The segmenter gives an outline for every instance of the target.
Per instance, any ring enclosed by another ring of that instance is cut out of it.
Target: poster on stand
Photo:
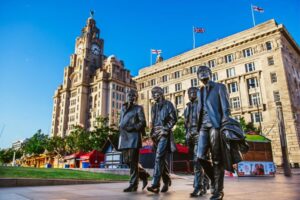
[[[238,163],[238,176],[274,176],[276,171],[275,166],[273,162],[254,161],[245,161]]]

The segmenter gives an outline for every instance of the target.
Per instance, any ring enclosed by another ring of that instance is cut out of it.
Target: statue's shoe
[[[150,192],[157,193],[155,194],[159,193],[159,191],[160,187],[158,186],[149,186],[151,187],[147,187],[147,190]]]

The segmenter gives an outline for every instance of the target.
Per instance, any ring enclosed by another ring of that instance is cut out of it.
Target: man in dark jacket
[[[151,124],[151,135],[156,151],[155,164],[153,174],[152,186],[146,189],[151,192],[158,193],[160,188],[160,182],[161,176],[164,184],[160,192],[167,192],[170,185],[171,185],[171,181],[168,169],[166,158],[168,151],[172,151],[172,152],[176,151],[176,146],[174,140],[172,129],[175,124],[176,124],[177,120],[176,110],[171,102],[164,99],[163,93],[163,89],[159,87],[155,87],[151,90],[153,99],[156,103],[153,105],[151,113],[152,117]]]
[[[204,170],[211,180],[212,184],[213,191],[212,200],[223,199],[224,194],[223,190],[224,184],[224,168],[222,160],[220,129],[223,122],[228,121],[230,113],[230,109],[227,90],[224,84],[214,82],[210,80],[212,74],[210,69],[206,66],[199,66],[197,73],[198,78],[202,82],[204,86],[200,89],[199,98],[199,121],[198,125],[199,133],[199,139],[197,155]],[[212,164],[207,160],[207,154],[209,150],[211,152]]]
[[[188,90],[188,95],[190,102],[188,102],[184,112],[184,116],[186,133],[186,142],[188,145],[193,154],[194,166],[194,185],[193,183],[194,191],[189,194],[193,197],[194,197],[205,194],[208,186],[208,179],[206,175],[205,175],[202,167],[198,159],[197,160],[198,140],[199,136],[198,127],[198,120],[199,114],[198,108],[199,108],[198,104],[197,95],[199,89],[196,87],[190,87]]]
[[[121,109],[120,117],[119,132],[120,130],[118,149],[123,151],[123,158],[124,162],[130,166],[130,184],[128,188],[124,189],[124,192],[132,192],[137,190],[138,184],[138,178],[142,179],[143,183],[143,190],[147,184],[147,179],[149,175],[143,168],[139,163],[139,150],[142,146],[142,133],[144,133],[146,124],[144,112],[143,107],[135,104],[137,97],[137,92],[134,90],[130,90],[127,96],[128,102],[124,104]]]

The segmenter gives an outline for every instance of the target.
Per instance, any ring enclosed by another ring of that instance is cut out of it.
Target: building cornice
[[[300,49],[285,29],[283,25],[277,25],[274,19],[273,19],[266,22],[244,31],[235,34],[219,40],[205,45],[189,51],[164,61],[140,70],[138,75],[134,79],[135,81],[151,76],[160,72],[174,68],[185,64],[220,52],[249,42],[275,33],[283,30],[288,37],[294,44],[295,48]]]

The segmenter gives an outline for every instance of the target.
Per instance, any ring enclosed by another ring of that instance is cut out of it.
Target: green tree
[[[1,149],[0,152],[0,163],[7,164],[12,162],[13,160],[14,152],[15,154],[15,159],[19,159],[22,155],[22,153],[21,149],[17,150],[12,149],[14,148],[8,148],[6,149]]]
[[[256,128],[252,122],[248,122],[248,124],[242,116],[239,121],[244,132],[246,133],[250,132],[254,132],[258,134],[260,131],[258,128]]]
[[[46,150],[50,153],[61,156],[65,155],[66,151],[66,137],[65,137],[54,136],[47,139]]]
[[[0,152],[0,163],[4,163],[6,164],[12,162],[13,158],[13,152],[11,148],[7,148],[9,149],[1,149]]]
[[[24,148],[24,152],[27,154],[40,154],[44,152],[47,144],[48,136],[44,134],[43,134],[41,130],[38,130],[37,133],[36,133],[25,143]]]
[[[111,127],[108,124],[108,120],[110,120],[106,117],[97,117],[96,120],[96,124],[93,131],[91,131],[90,136],[90,144],[92,148],[92,149],[97,150],[101,150],[101,149],[107,140],[108,139],[109,139],[115,144],[118,137],[118,132],[115,126]]]
[[[75,128],[66,138],[66,152],[69,153],[74,153],[80,151],[88,152],[88,151],[92,150],[90,143],[89,145],[90,139],[89,141],[90,133],[90,132],[86,130],[82,127],[78,125],[77,125],[73,128]]]
[[[181,145],[185,144],[185,132],[184,119],[183,117],[179,117],[174,130],[174,134],[175,142],[178,144],[183,144]]]

